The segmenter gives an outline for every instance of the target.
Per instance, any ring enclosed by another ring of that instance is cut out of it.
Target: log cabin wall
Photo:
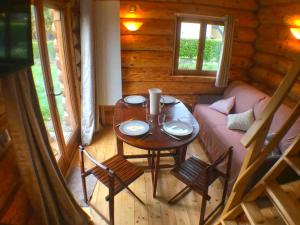
[[[259,21],[259,25],[257,31],[257,38],[255,44],[255,49],[254,66],[250,69],[249,74],[250,79],[257,87],[262,89],[265,91],[270,90],[270,94],[275,90],[291,65],[292,61],[292,54],[300,50],[300,42],[296,40],[290,31],[290,27],[296,26],[300,26],[300,4],[299,0],[260,0],[259,4],[260,4],[257,14]],[[297,82],[291,92],[289,96],[292,101],[300,98],[300,82]],[[291,101],[286,102],[291,104]]]
[[[0,89],[0,224],[21,225],[36,225],[40,224],[31,204],[29,201],[28,195],[22,182],[20,174],[18,171],[18,168],[15,162],[14,150],[12,144],[6,145],[3,136],[5,130],[9,131],[4,103],[2,97],[3,95]]]
[[[252,66],[252,61],[254,54],[254,49],[253,45],[256,37],[256,28],[258,24],[255,12],[257,5],[255,0],[167,0],[127,1],[121,0],[120,13],[121,21],[121,44],[123,95],[140,94],[146,94],[148,89],[152,87],[157,87],[162,89],[164,93],[174,95],[188,102],[195,102],[197,94],[206,93],[218,93],[223,90],[214,87],[214,79],[202,77],[185,77],[173,76],[172,72],[174,43],[175,39],[175,14],[179,13],[215,16],[234,15],[236,24],[235,30],[232,61],[231,64],[231,80],[235,80],[239,79],[243,80],[247,79],[246,71]],[[132,5],[136,6],[136,18],[131,20],[144,22],[142,26],[137,32],[131,32],[126,29],[122,23],[127,20],[128,8]]]

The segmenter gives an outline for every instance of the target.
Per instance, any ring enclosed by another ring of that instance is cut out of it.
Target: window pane
[[[199,43],[200,29],[200,23],[192,23],[182,22],[181,25],[180,40],[179,57],[178,66],[178,70],[195,70],[197,66],[198,47]]]
[[[57,160],[58,160],[61,154],[58,144],[51,116],[50,111],[44,80],[44,78],[41,63],[39,50],[36,30],[36,26],[34,14],[33,12],[34,8],[32,6],[32,40],[33,44],[34,60],[34,65],[30,68],[32,69],[35,86],[37,93],[39,101],[40,109],[41,109],[42,115],[46,128],[48,135],[49,141],[52,148],[52,150]]]
[[[59,116],[65,141],[67,144],[76,127],[76,122],[74,117],[72,101],[70,100],[72,99],[70,94],[68,80],[68,73],[66,65],[64,46],[62,24],[60,11],[53,9],[48,8],[44,8],[44,14],[46,26],[46,31],[48,52],[49,56],[54,93],[56,97],[56,103],[59,114]]]
[[[204,52],[203,63],[202,70],[207,71],[217,71],[218,69],[220,56],[223,40],[224,26],[220,25],[215,25],[207,24],[206,35],[205,45]]]

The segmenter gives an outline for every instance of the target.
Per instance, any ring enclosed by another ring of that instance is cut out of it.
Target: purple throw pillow
[[[234,96],[226,99],[224,99],[220,100],[216,102],[215,102],[208,107],[212,109],[213,109],[217,111],[225,114],[229,114],[233,107],[235,103],[235,99],[236,97]]]

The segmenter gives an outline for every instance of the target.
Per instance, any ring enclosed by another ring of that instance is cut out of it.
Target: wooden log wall
[[[264,90],[274,91],[276,89],[292,63],[293,54],[300,51],[300,41],[297,41],[290,32],[290,27],[294,27],[296,25],[300,26],[300,4],[299,0],[260,0],[260,6],[258,12],[259,25],[257,31],[257,38],[255,42],[255,48],[254,65],[249,72],[249,76],[252,82],[260,88]],[[289,96],[291,100],[297,100],[300,96],[300,82],[297,82],[291,91]]]
[[[17,167],[15,159],[13,145],[11,144],[4,146],[4,142],[1,137],[0,154],[0,224],[19,225],[37,225],[41,223],[38,220],[38,216],[34,213],[34,209],[29,201],[28,195],[25,191],[21,178],[20,174]],[[0,89],[0,133],[2,134],[7,128],[9,132],[5,108],[2,97],[3,95]]]
[[[190,103],[195,101],[197,95],[204,93],[218,93],[223,90],[214,87],[214,79],[205,77],[187,77],[173,76],[172,72],[175,35],[175,13],[181,13],[215,16],[234,15],[236,26],[234,38],[233,53],[231,64],[231,80],[239,79],[244,80],[247,78],[246,72],[253,64],[254,49],[253,45],[256,37],[256,28],[258,24],[255,13],[257,5],[255,0],[159,0],[133,1],[127,1],[121,0],[120,13],[121,20],[121,46],[123,95],[140,94],[147,94],[147,90],[152,87],[157,87],[162,89],[164,93],[174,95]],[[137,32],[130,32],[123,26],[122,22],[129,20],[128,7],[134,4],[137,8],[135,21],[143,21],[142,27]]]

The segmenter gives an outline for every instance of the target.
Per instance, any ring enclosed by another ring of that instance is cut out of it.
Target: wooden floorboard
[[[170,205],[166,202],[181,189],[185,186],[169,173],[169,169],[165,169],[161,171],[158,182],[157,197],[155,200],[152,196],[152,184],[150,172],[146,172],[132,184],[130,186],[135,193],[146,203],[144,207],[125,190],[118,194],[115,199],[115,225],[195,225],[199,223],[201,196],[193,192],[191,192],[183,199],[174,205]],[[114,134],[112,128],[106,128],[96,135],[95,139],[92,145],[86,149],[100,161],[107,159],[116,154],[116,143]],[[106,187],[98,183],[93,194],[92,203],[94,207],[107,217],[108,215],[108,205],[104,198],[108,192]],[[212,186],[210,190],[210,194],[212,198],[208,203],[207,208],[207,214],[218,204],[221,198],[221,194],[222,184],[218,179]],[[189,145],[187,155],[195,155],[208,162],[208,160],[197,140]],[[83,208],[91,217],[96,225],[106,225],[106,223],[98,214],[94,209],[90,208]],[[125,145],[125,154],[137,154],[146,153],[144,150]],[[146,163],[146,160],[130,160],[141,164]],[[73,162],[73,166],[78,165],[78,158]],[[166,160],[170,162],[172,159]]]

